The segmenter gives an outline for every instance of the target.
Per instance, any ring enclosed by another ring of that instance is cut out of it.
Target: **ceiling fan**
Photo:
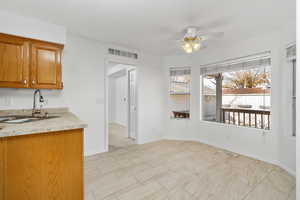
[[[200,49],[204,47],[203,42],[207,40],[215,39],[223,37],[224,33],[222,32],[203,32],[200,28],[196,27],[188,27],[182,31],[176,41],[179,41],[182,48],[185,52],[189,54],[199,50]]]

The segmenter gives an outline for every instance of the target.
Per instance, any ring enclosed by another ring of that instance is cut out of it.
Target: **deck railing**
[[[222,108],[221,110],[222,122],[224,123],[237,125],[242,126],[251,127],[269,130],[270,128],[270,114],[271,116],[270,110],[260,110],[245,108]]]

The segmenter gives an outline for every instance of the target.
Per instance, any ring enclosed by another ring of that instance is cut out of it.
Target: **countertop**
[[[23,135],[36,134],[67,130],[86,128],[87,124],[82,121],[75,115],[68,110],[68,108],[52,108],[50,109],[44,109],[43,112],[49,113],[49,116],[59,116],[58,118],[54,118],[36,121],[18,124],[14,124],[0,123],[0,137],[7,137]],[[15,115],[30,115],[31,111],[29,108],[25,110],[0,110],[0,116]]]

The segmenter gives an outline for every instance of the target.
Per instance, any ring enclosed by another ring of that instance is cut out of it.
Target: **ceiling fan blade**
[[[203,32],[199,31],[197,34],[200,38],[201,36],[202,41],[203,40],[218,39],[223,37],[224,36],[224,32]]]
[[[181,41],[185,34],[185,33],[186,32],[183,31],[173,34],[171,38],[170,39],[170,40],[175,41]]]
[[[206,49],[207,47],[206,43],[205,45],[204,43],[200,48],[200,50]]]
[[[210,20],[203,23],[203,22],[200,17],[195,23],[199,26],[196,26],[198,30],[207,30],[205,31],[212,30],[216,30],[216,28],[221,28],[230,24],[231,21],[235,19],[234,18],[233,16],[223,16],[223,17]]]

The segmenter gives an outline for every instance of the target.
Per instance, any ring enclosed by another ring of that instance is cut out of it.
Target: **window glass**
[[[202,120],[236,125],[264,129],[270,129],[271,125],[271,69],[270,65],[261,65],[257,64],[262,62],[255,61],[251,62],[257,65],[249,65],[245,68],[243,63],[239,64],[235,63],[235,66],[224,67],[220,68],[218,73],[218,67],[214,70],[210,69],[204,69],[200,71],[205,72],[201,75],[202,81]]]
[[[191,72],[190,68],[171,68],[170,71],[170,88],[169,92],[171,108],[170,115],[171,118],[190,118],[190,92],[191,76]]]

